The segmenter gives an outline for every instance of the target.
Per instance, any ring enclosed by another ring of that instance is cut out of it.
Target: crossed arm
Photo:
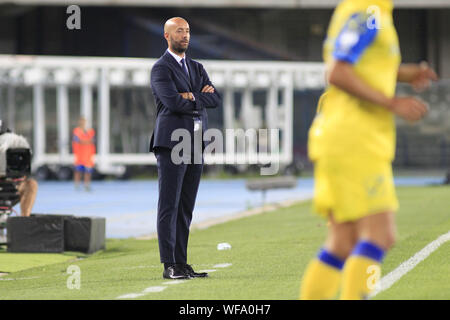
[[[182,97],[183,99],[192,100],[190,101],[195,101],[194,94],[191,92],[182,92],[184,93],[179,93]],[[209,85],[205,85],[202,89],[201,92],[204,93],[213,93],[215,92],[214,87],[213,87]]]
[[[188,99],[183,99],[182,95],[178,91],[174,83],[170,77],[169,73],[166,67],[161,65],[157,65],[152,68],[151,77],[151,85],[153,91],[161,101],[163,105],[167,107],[171,111],[175,113],[190,114],[195,110],[200,109],[197,106],[196,102],[192,101]]]
[[[200,70],[203,80],[204,78],[203,85],[201,92],[185,92],[179,93],[174,83],[170,77],[168,70],[163,65],[153,66],[151,74],[151,82],[153,91],[167,108],[174,113],[191,114],[196,111],[206,108],[214,108],[219,105],[221,98],[210,81],[206,72],[201,66]]]
[[[214,108],[218,106],[220,102],[221,98],[219,94],[215,89],[208,76],[208,75],[201,65],[200,68],[201,77],[205,80],[203,80],[201,92],[186,92],[180,93],[183,99],[188,99],[186,100],[194,101],[203,108]]]

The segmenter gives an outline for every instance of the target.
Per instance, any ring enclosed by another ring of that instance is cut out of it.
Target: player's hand
[[[178,93],[183,97],[181,98],[193,101],[194,99],[193,94],[190,92],[184,92],[182,93]]]
[[[425,116],[428,111],[428,106],[422,101],[414,97],[396,97],[392,99],[389,108],[393,113],[410,122],[415,122],[421,119]]]
[[[213,87],[209,85],[205,85],[202,89],[201,92],[204,93],[214,93],[214,89]]]
[[[416,70],[413,75],[410,81],[411,86],[413,87],[415,91],[420,92],[430,87],[431,83],[431,81],[437,81],[438,77],[434,70],[425,62],[423,62],[418,65]]]

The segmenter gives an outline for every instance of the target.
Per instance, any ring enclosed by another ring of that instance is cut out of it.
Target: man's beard
[[[173,40],[171,40],[171,45],[174,52],[177,53],[181,54],[186,52],[187,50],[187,46],[185,47],[184,48],[181,44],[181,42],[177,42]]]

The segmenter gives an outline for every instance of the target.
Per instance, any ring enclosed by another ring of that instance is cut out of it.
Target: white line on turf
[[[135,293],[125,294],[118,297],[115,299],[132,299],[140,297],[145,295],[149,293],[161,292],[165,290],[168,287],[164,286],[153,286],[145,289],[140,293]]]
[[[225,263],[221,264],[217,264],[212,267],[214,268],[224,268],[228,267],[232,265],[231,263]]]
[[[149,287],[143,290],[143,293],[148,293],[161,292],[167,288],[166,286],[151,286],[153,287]]]
[[[29,280],[41,278],[42,277],[35,276],[34,277],[30,277],[18,278],[0,278],[0,281],[10,281],[25,280]]]
[[[131,293],[122,295],[116,298],[117,299],[132,299],[140,297],[145,295],[149,293],[155,293],[164,291],[164,290],[168,287],[164,285],[173,285],[182,283],[186,282],[190,282],[189,281],[181,280],[175,280],[171,281],[167,281],[162,283],[164,286],[155,286],[149,287],[145,289],[140,293]],[[223,264],[218,264],[213,267],[221,268],[225,268],[228,267],[232,265],[231,263],[221,263]],[[211,273],[216,271],[218,271],[214,269],[211,269],[207,270],[201,270],[198,272],[207,272]]]
[[[129,293],[131,294],[127,294],[117,297],[117,299],[132,299],[145,295],[144,293]]]
[[[380,280],[379,283],[370,296],[371,297],[375,296],[381,292],[388,289],[403,276],[414,268],[418,264],[429,256],[433,252],[446,242],[450,240],[450,231],[442,235],[435,240],[431,242],[418,252],[409,259],[400,264],[396,269],[389,273]]]
[[[120,269],[124,269],[129,270],[136,269],[153,268],[161,268],[161,266],[159,265],[140,265],[138,266],[124,267]]]

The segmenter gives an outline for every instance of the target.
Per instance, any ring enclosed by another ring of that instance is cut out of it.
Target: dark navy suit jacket
[[[189,72],[189,79],[182,68],[170,53],[166,51],[164,55],[155,63],[151,71],[151,85],[157,108],[156,122],[150,143],[149,151],[153,152],[155,147],[160,147],[173,148],[179,141],[171,141],[171,136],[173,131],[180,128],[187,129],[193,138],[194,117],[200,117],[202,121],[203,133],[208,129],[208,116],[205,108],[214,108],[221,104],[221,97],[216,88],[212,84],[207,73],[201,64],[187,57],[186,62]],[[192,92],[196,101],[184,100],[179,93],[183,92]],[[202,93],[201,90],[206,85],[213,86],[215,91],[214,93]]]

